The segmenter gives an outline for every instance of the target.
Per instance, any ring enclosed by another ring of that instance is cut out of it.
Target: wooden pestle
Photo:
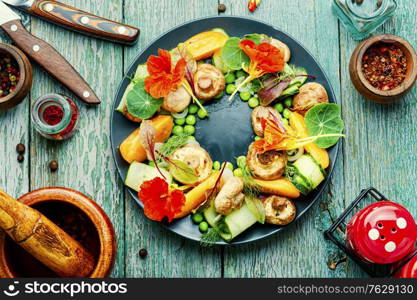
[[[0,189],[0,227],[17,243],[38,260],[57,274],[62,277],[72,277],[83,278],[88,276],[93,270],[95,265],[95,261],[93,257],[84,247],[51,221],[38,211],[14,199],[10,196]]]

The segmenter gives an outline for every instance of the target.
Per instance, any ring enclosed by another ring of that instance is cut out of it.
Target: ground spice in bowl
[[[362,71],[366,80],[374,87],[382,91],[388,91],[397,88],[405,80],[407,71],[407,58],[403,50],[394,43],[377,43],[366,50],[362,60]]]
[[[20,78],[20,72],[16,61],[11,55],[2,53],[0,60],[0,97],[4,97],[8,95],[15,90]]]

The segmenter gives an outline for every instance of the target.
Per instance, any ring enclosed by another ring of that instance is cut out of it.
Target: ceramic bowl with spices
[[[112,225],[108,217],[102,209],[92,200],[86,196],[76,191],[70,189],[53,187],[36,190],[26,194],[17,200],[37,210],[84,247],[94,257],[94,262],[91,273],[86,277],[93,278],[100,278],[107,277],[111,271],[115,261],[117,247],[115,239],[115,233]],[[19,277],[58,277],[57,274],[40,262],[27,252],[2,231],[0,233],[0,277],[14,278]]]
[[[391,103],[403,96],[412,88],[417,78],[417,55],[411,44],[402,38],[394,35],[378,35],[365,40],[358,45],[354,51],[351,58],[349,68],[351,80],[357,90],[367,99],[379,103]]]
[[[33,77],[31,63],[23,52],[14,46],[7,44],[0,44],[0,110],[3,110],[11,108],[22,102],[31,89]]]

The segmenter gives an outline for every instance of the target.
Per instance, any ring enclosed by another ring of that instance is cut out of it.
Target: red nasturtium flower
[[[185,201],[185,197],[183,192],[179,190],[170,190],[167,182],[163,178],[157,177],[151,180],[146,181],[140,186],[139,199],[143,202],[145,215],[150,219],[157,221],[162,221],[166,216],[170,223],[178,213],[180,213]]]
[[[232,99],[235,95],[239,91],[241,87],[255,79],[259,78],[264,75],[270,73],[275,73],[279,72],[283,69],[285,64],[284,57],[280,50],[274,46],[268,43],[262,43],[258,45],[250,40],[244,40],[239,43],[239,46],[245,53],[250,59],[250,63],[249,67],[244,67],[244,69],[249,75],[235,90],[233,94],[228,99]]]
[[[149,56],[147,63],[147,68],[149,75],[145,80],[145,89],[152,97],[157,98],[161,98],[166,96],[172,91],[177,89],[182,83],[185,74],[186,64],[185,59],[180,59],[174,67],[172,66],[170,53],[166,50],[159,49],[158,52],[159,56]]]

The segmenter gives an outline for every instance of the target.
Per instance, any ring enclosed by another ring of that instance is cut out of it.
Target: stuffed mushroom
[[[178,160],[187,164],[191,168],[195,170],[198,177],[198,182],[202,182],[211,174],[212,168],[213,163],[211,158],[205,149],[196,144],[188,144],[176,150],[170,157],[171,160]]]
[[[212,65],[208,64],[199,64],[196,72],[194,75],[194,87],[195,93],[197,98],[204,100],[208,100],[213,98],[223,91],[225,87],[225,78],[222,72],[218,69]]]
[[[280,178],[284,172],[287,164],[287,155],[285,151],[277,151],[273,150],[264,152],[260,154],[252,144],[249,148],[246,161],[249,168],[253,175],[257,178],[265,180],[274,180]]]
[[[264,133],[264,130],[262,126],[262,119],[269,120],[280,120],[281,118],[280,114],[274,108],[270,107],[257,106],[252,112],[251,115],[252,125],[253,129],[257,136],[259,136],[263,137]]]
[[[329,103],[328,96],[325,88],[319,83],[312,82],[304,85],[300,87],[299,93],[294,98],[293,103],[294,109],[303,111],[307,111],[312,107],[317,104],[324,103]]]
[[[229,215],[233,209],[240,208],[244,200],[245,196],[242,192],[244,187],[243,181],[238,177],[232,177],[228,180],[227,180],[215,199],[214,204],[216,212],[223,215]]]
[[[291,52],[288,46],[284,43],[276,39],[272,38],[271,37],[270,44],[273,46],[279,49],[281,53],[282,53],[284,57],[284,61],[287,62],[290,60],[291,56]]]
[[[286,225],[290,223],[295,219],[296,215],[296,207],[293,202],[289,199],[284,197],[276,196],[269,196],[262,201],[265,211],[265,219],[267,223],[277,225]]]
[[[162,108],[168,111],[173,113],[177,113],[181,112],[186,109],[189,105],[191,101],[191,96],[186,90],[184,87],[180,86],[177,90],[172,91],[165,97],[163,101]]]

